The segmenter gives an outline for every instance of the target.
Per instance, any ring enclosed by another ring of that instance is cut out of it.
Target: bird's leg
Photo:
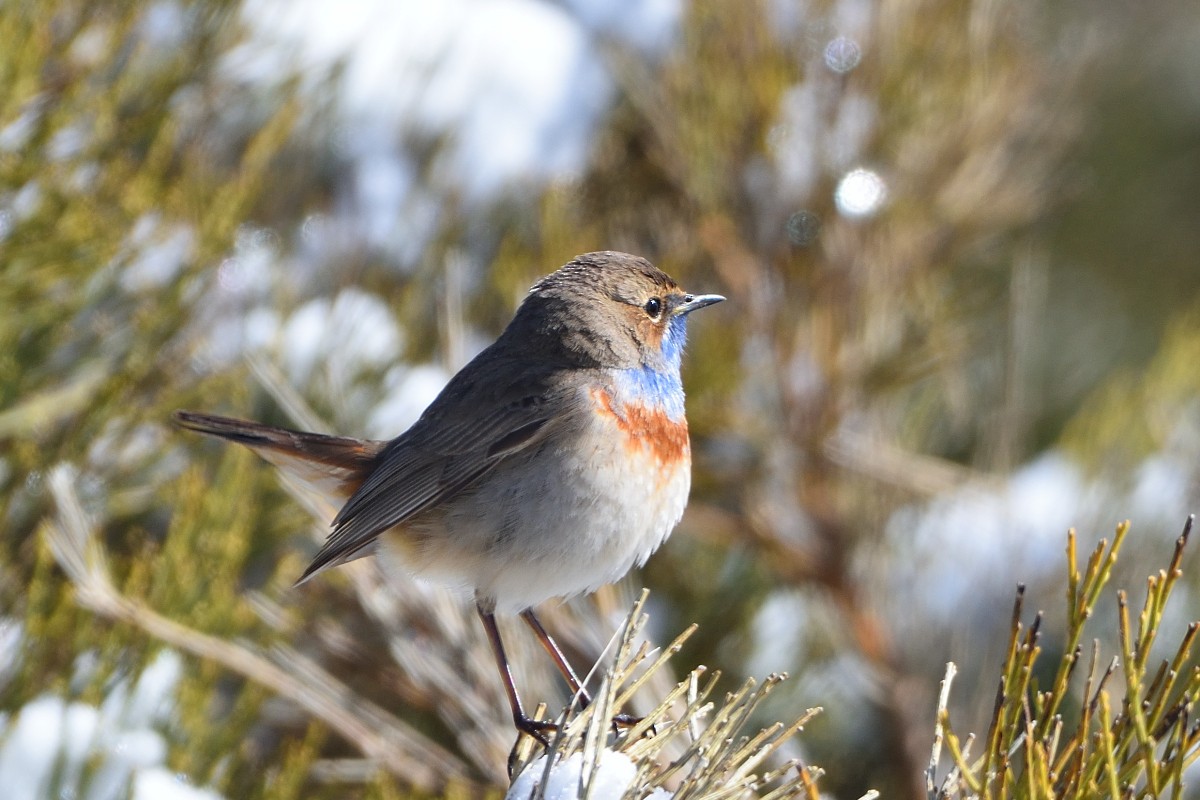
[[[539,620],[533,610],[529,608],[521,612],[521,616],[534,632],[543,647],[553,660],[579,702],[579,707],[584,710],[591,702],[590,695],[584,687],[560,648]],[[618,714],[612,718],[613,724],[630,728],[640,722],[642,718],[624,714]]]
[[[521,612],[521,616],[533,631],[543,647],[553,660],[572,691],[579,699],[580,708],[586,708],[591,702],[590,696],[584,687],[560,648],[541,623],[530,607]]]
[[[492,607],[477,599],[477,610],[490,642],[512,711],[513,721],[519,731],[526,733],[536,739],[544,746],[549,747],[549,741],[545,734],[556,729],[555,725],[550,722],[535,720],[526,715],[517,692],[508,660],[503,645]]]

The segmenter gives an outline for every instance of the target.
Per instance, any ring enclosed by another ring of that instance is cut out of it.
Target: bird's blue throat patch
[[[617,388],[623,401],[640,403],[652,408],[661,408],[671,420],[680,421],[684,420],[684,393],[680,373],[682,356],[686,342],[687,328],[687,316],[678,316],[670,319],[664,333],[661,345],[662,354],[666,363],[665,369],[656,369],[646,366],[620,371],[617,375]]]

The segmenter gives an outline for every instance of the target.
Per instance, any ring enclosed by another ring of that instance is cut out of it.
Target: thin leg
[[[521,616],[532,629],[544,648],[554,661],[572,691],[579,699],[579,705],[581,709],[586,708],[591,702],[590,695],[584,687],[560,648],[541,623],[532,609],[527,609],[521,612]],[[631,727],[640,722],[642,718],[624,714],[618,714],[612,719],[615,726]]]
[[[579,699],[581,708],[585,708],[591,703],[591,698],[558,645],[543,626],[532,609],[527,609],[521,612],[521,616],[534,632],[545,650],[551,657],[572,691]]]
[[[510,667],[503,645],[493,611],[477,600],[477,610],[490,642],[511,708],[514,722],[518,730],[527,733],[546,746],[550,744],[544,732],[555,730],[554,724],[529,718],[524,711],[514,683]]]

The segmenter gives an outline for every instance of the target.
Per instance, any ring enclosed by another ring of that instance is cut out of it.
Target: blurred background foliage
[[[565,101],[587,125],[580,158],[563,170],[538,162],[484,187],[453,120],[434,126],[403,105],[368,123],[344,104],[356,54],[318,63],[269,35],[279,5],[229,2],[89,3],[0,3],[0,556],[0,736],[11,741],[21,710],[45,695],[96,705],[134,683],[165,645],[147,630],[145,609],[268,658],[295,647],[289,670],[327,671],[418,740],[443,748],[428,775],[359,761],[381,754],[273,687],[209,658],[181,659],[170,712],[153,719],[169,772],[222,797],[385,797],[466,792],[501,783],[509,735],[503,699],[468,614],[425,588],[381,589],[369,566],[289,591],[322,529],[259,462],[173,431],[168,414],[181,406],[380,439],[400,433],[454,370],[499,332],[529,284],[581,251],[616,248],[646,255],[690,288],[731,298],[694,324],[685,373],[696,464],[691,506],[678,532],[629,585],[652,587],[652,623],[663,640],[693,620],[702,624],[677,664],[705,663],[732,676],[787,670],[794,675],[762,713],[775,719],[826,706],[801,743],[805,759],[825,767],[824,791],[850,798],[873,786],[896,798],[918,796],[943,662],[959,662],[957,730],[985,728],[1007,633],[1012,586],[1029,581],[1027,601],[1052,607],[1060,592],[1063,532],[1073,524],[1089,542],[1134,517],[1123,568],[1132,582],[1161,560],[1200,489],[1200,238],[1199,15],[1183,0],[1143,6],[930,0],[686,1],[656,47],[568,2],[543,8],[576,28],[606,79]],[[123,615],[83,603],[45,544],[45,520],[67,501],[47,489],[52,469],[65,463],[117,590],[143,610]],[[626,606],[627,585],[550,612],[578,661],[594,660]],[[521,651],[521,680],[553,706],[563,698],[533,652]],[[77,784],[137,785],[132,767],[112,778],[96,755]],[[440,87],[431,68],[420,102],[435,102]],[[1056,617],[1048,608],[1043,646],[1052,649]],[[472,146],[505,148],[500,131]]]

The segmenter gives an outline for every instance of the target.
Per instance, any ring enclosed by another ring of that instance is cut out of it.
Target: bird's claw
[[[552,722],[533,719],[522,714],[516,714],[513,718],[515,726],[518,730],[518,737],[509,754],[507,762],[507,771],[510,779],[513,777],[517,759],[521,746],[521,735],[527,735],[534,739],[548,751],[550,747],[550,741],[547,734],[558,730],[558,726]]]
[[[618,728],[629,729],[635,727],[643,722],[645,718],[643,717],[621,713],[613,716],[611,722],[615,734]],[[643,734],[643,736],[653,736],[657,735],[657,729],[652,723]]]
[[[514,716],[514,723],[519,731],[532,737],[545,747],[550,747],[550,741],[546,734],[556,732],[559,728],[554,722],[533,719],[522,714]]]

